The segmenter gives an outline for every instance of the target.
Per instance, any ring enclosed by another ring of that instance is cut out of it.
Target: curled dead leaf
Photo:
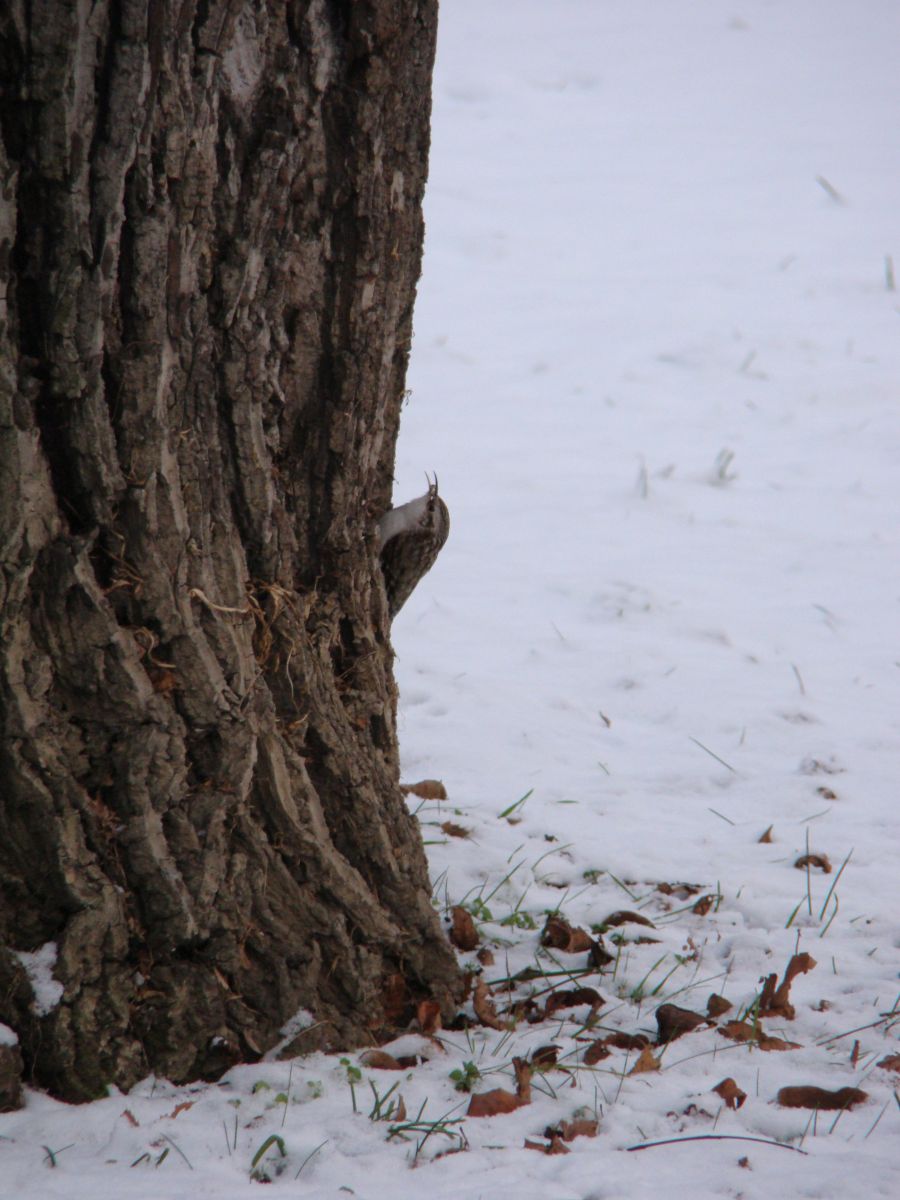
[[[516,1093],[521,1105],[531,1103],[531,1080],[533,1071],[532,1064],[522,1057],[514,1057],[512,1061],[516,1080]]]
[[[608,1046],[603,1039],[598,1039],[590,1044],[586,1050],[582,1060],[584,1065],[590,1066],[610,1056],[611,1052]]]
[[[686,899],[693,895],[695,895],[701,890],[701,886],[683,882],[671,883],[664,882],[656,884],[656,890],[661,893],[668,896],[674,896],[680,899]]]
[[[533,1052],[530,1060],[533,1067],[545,1069],[556,1064],[557,1062],[560,1047],[554,1044],[548,1044],[537,1048]]]
[[[590,950],[593,944],[593,939],[584,929],[572,926],[563,918],[557,915],[550,915],[547,920],[541,934],[541,944],[568,953],[576,953]]]
[[[453,945],[463,951],[471,951],[477,947],[479,939],[472,915],[463,907],[459,905],[454,905],[451,911],[452,923],[449,934],[449,938]]]
[[[795,1010],[789,999],[790,986],[797,975],[808,973],[818,964],[807,952],[793,955],[786,967],[782,983],[776,987],[776,974],[771,974],[766,979],[760,996],[759,1009],[759,1017],[778,1016],[791,1020],[795,1018]]]
[[[900,1053],[885,1057],[877,1063],[878,1067],[889,1071],[900,1072]]]
[[[644,925],[651,928],[655,928],[653,922],[639,913],[623,910],[617,910],[608,915],[602,923],[602,927],[614,927],[629,923]]]
[[[597,970],[615,961],[615,956],[608,952],[604,946],[601,939],[598,937],[592,940],[588,955],[588,965]]]
[[[447,800],[447,792],[442,782],[438,780],[427,779],[411,784],[400,784],[401,792],[405,795],[411,794],[425,800]]]
[[[711,1090],[720,1096],[728,1108],[735,1110],[740,1108],[746,1100],[746,1093],[738,1086],[733,1078],[727,1077]]]
[[[717,1027],[720,1034],[738,1042],[755,1043],[761,1051],[785,1051],[801,1048],[800,1044],[791,1042],[776,1038],[765,1033],[760,1028],[745,1021],[731,1021]]]
[[[783,1087],[777,1094],[777,1103],[784,1107],[823,1110],[839,1110],[851,1108],[868,1100],[868,1093],[856,1088],[844,1087],[833,1091],[810,1085]]]
[[[441,1017],[440,1006],[437,1001],[429,1000],[423,1000],[418,1003],[416,1011],[417,1018],[421,1032],[427,1036],[433,1035],[441,1026]]]
[[[763,844],[771,844],[773,841],[772,835],[773,825],[770,824],[758,839],[758,843]]]
[[[601,995],[594,989],[589,987],[580,987],[569,989],[562,989],[551,992],[545,1003],[544,1015],[549,1016],[564,1008],[577,1007],[585,1004],[590,1005],[593,1014],[606,1003]]]
[[[509,1024],[497,1016],[493,1002],[490,997],[486,983],[481,977],[475,981],[473,996],[473,1006],[476,1016],[481,1024],[493,1029],[502,1030],[509,1028]]]
[[[707,915],[712,908],[717,899],[716,895],[712,894],[708,894],[699,898],[692,907],[692,912],[698,915],[703,916]]]
[[[486,947],[481,947],[478,951],[476,956],[479,962],[484,966],[492,966],[495,962],[495,957],[493,951]]]
[[[733,1005],[723,997],[715,993],[711,994],[707,1002],[707,1014],[712,1019],[716,1019],[731,1010]]]
[[[404,1069],[403,1064],[393,1056],[379,1049],[371,1049],[363,1052],[360,1056],[360,1061],[370,1069],[399,1071]]]
[[[630,1075],[660,1070],[660,1062],[653,1054],[650,1046],[645,1046],[642,1050],[637,1060],[629,1072]]]
[[[660,1044],[670,1042],[699,1027],[708,1025],[708,1018],[703,1015],[672,1004],[663,1004],[655,1012],[658,1029],[658,1040]]]
[[[636,1049],[641,1050],[650,1045],[650,1038],[643,1034],[632,1034],[622,1031],[616,1031],[606,1036],[603,1040],[609,1046],[628,1051]]]
[[[823,874],[830,874],[832,870],[832,866],[827,856],[823,854],[808,854],[800,857],[794,862],[794,867],[798,869],[805,869],[808,867],[816,867],[822,870]]]
[[[570,1150],[559,1136],[553,1136],[548,1143],[539,1142],[525,1139],[524,1144],[524,1148],[541,1152],[547,1155],[557,1155],[570,1153]]]
[[[505,1114],[513,1111],[521,1106],[521,1102],[517,1096],[503,1089],[497,1088],[487,1092],[472,1094],[467,1111],[467,1116],[474,1117],[487,1117]]]
[[[458,838],[469,838],[472,831],[467,828],[448,820],[441,824],[440,828],[447,836]]]

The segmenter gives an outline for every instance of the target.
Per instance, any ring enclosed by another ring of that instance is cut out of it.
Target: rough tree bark
[[[18,1031],[28,1077],[67,1098],[83,1099],[156,1071],[176,1080],[211,1076],[274,1045],[287,1018],[305,1007],[316,1020],[287,1050],[357,1045],[407,1017],[416,998],[450,1004],[458,972],[431,905],[422,841],[399,793],[392,655],[375,551],[374,518],[387,507],[420,257],[437,0],[15,0],[0,14],[0,602],[0,1019]],[[54,942],[62,999],[42,1015],[18,951],[32,951]]]

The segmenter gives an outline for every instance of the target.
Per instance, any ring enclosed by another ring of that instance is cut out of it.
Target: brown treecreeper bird
[[[449,513],[446,505],[438,493],[437,476],[424,495],[388,511],[378,521],[378,543],[381,567],[385,582],[390,620],[394,618],[422,578],[433,565],[449,534]]]

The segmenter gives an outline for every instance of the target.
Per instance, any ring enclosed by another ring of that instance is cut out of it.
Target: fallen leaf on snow
[[[557,1062],[560,1047],[554,1044],[548,1044],[537,1048],[531,1055],[531,1063],[533,1067],[537,1067],[544,1068],[555,1065]]]
[[[570,953],[577,953],[591,949],[594,940],[584,929],[572,926],[564,919],[556,915],[550,915],[547,920],[541,934],[541,945]]]
[[[417,1006],[416,1013],[421,1032],[426,1035],[431,1035],[441,1028],[441,1019],[440,1006],[436,1000],[422,1000]]]
[[[413,794],[419,798],[427,800],[447,800],[447,792],[442,782],[438,780],[426,779],[412,784],[400,784],[401,792],[405,795]]]
[[[778,1092],[777,1101],[783,1107],[816,1109],[821,1110],[836,1110],[850,1108],[868,1099],[868,1093],[856,1088],[846,1087],[831,1091],[810,1085],[784,1087]]]
[[[660,1061],[654,1056],[650,1047],[646,1046],[641,1052],[638,1059],[629,1072],[630,1075],[647,1072],[656,1071],[660,1069]]]
[[[622,910],[617,910],[607,916],[601,924],[605,927],[614,927],[629,923],[633,923],[643,925],[652,928],[656,928],[651,920],[635,912]],[[661,886],[659,890],[663,890]]]
[[[128,1122],[132,1127],[139,1127],[139,1122],[132,1112],[128,1109],[125,1109],[121,1114]]]
[[[773,825],[770,825],[762,834],[758,839],[758,843],[763,844],[771,844],[773,841],[772,835]]]
[[[832,866],[827,856],[823,854],[808,854],[800,857],[794,862],[794,867],[798,869],[805,869],[808,867],[817,867],[821,869],[824,874],[830,874],[832,870]]]
[[[474,983],[473,1006],[475,1013],[482,1025],[499,1030],[505,1030],[509,1028],[509,1023],[502,1020],[497,1016],[493,1002],[490,997],[487,986],[483,979],[479,978]]]
[[[733,1005],[723,997],[715,993],[711,994],[707,1002],[707,1013],[710,1018],[716,1019],[732,1009]]]
[[[443,832],[449,836],[459,838],[468,838],[471,834],[471,830],[467,828],[448,820],[442,823],[440,827]]]
[[[784,1051],[801,1048],[800,1044],[790,1042],[776,1038],[765,1033],[758,1027],[744,1021],[732,1021],[717,1027],[718,1032],[734,1041],[750,1043],[756,1043],[761,1051]]]
[[[707,894],[698,899],[692,907],[692,911],[697,915],[704,916],[710,911],[717,898],[715,894]]]
[[[891,1071],[900,1072],[900,1053],[888,1056],[877,1063],[878,1067]]]
[[[790,986],[797,975],[808,973],[818,964],[807,952],[793,955],[786,968],[782,983],[776,987],[776,974],[771,974],[766,979],[760,996],[759,1009],[759,1017],[778,1016],[791,1020],[795,1018],[795,1010],[789,999]]]
[[[584,1065],[590,1066],[610,1056],[611,1052],[604,1039],[600,1039],[591,1043],[585,1052],[582,1060]]]
[[[617,1031],[606,1036],[603,1040],[609,1046],[625,1050],[642,1049],[650,1045],[650,1040],[645,1034],[630,1034],[623,1031]]]
[[[727,1077],[711,1090],[719,1095],[723,1100],[728,1108],[735,1110],[740,1108],[746,1100],[746,1093],[738,1086],[733,1078]]]
[[[556,1136],[551,1138],[549,1143],[538,1142],[525,1139],[524,1144],[524,1148],[535,1151],[539,1151],[547,1155],[553,1155],[566,1154],[571,1153],[569,1149],[564,1143],[560,1137]]]
[[[478,951],[476,956],[479,962],[484,966],[492,966],[495,962],[495,957],[492,951],[486,947],[481,947]]]
[[[521,1102],[517,1096],[504,1089],[497,1088],[487,1092],[474,1094],[471,1098],[467,1111],[467,1116],[474,1117],[487,1117],[505,1114],[513,1111],[521,1106]]]
[[[371,1049],[363,1052],[360,1056],[360,1061],[371,1069],[399,1071],[404,1069],[403,1064],[395,1057],[379,1049]]]
[[[587,1004],[591,1006],[592,1012],[595,1012],[606,1003],[601,995],[594,989],[589,987],[580,987],[569,989],[562,989],[552,992],[545,1003],[545,1016],[549,1016],[561,1009]]]
[[[667,1043],[690,1032],[700,1026],[708,1026],[708,1018],[703,1015],[672,1004],[663,1004],[656,1011],[656,1017],[658,1029],[658,1043]]]
[[[459,949],[465,951],[471,951],[477,947],[479,939],[472,916],[465,908],[456,904],[451,910],[452,924],[449,934],[450,941]]]

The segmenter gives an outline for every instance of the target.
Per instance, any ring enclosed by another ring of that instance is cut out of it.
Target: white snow
[[[664,999],[703,1012],[711,991],[726,995],[738,1015],[798,949],[818,964],[792,984],[795,1020],[764,1019],[764,1030],[801,1048],[768,1053],[702,1028],[669,1045],[656,1072],[630,1075],[637,1053],[615,1050],[592,1069],[581,1065],[586,1006],[513,1030],[445,1033],[427,1063],[394,1073],[323,1055],[236,1069],[218,1086],[175,1087],[157,1080],[76,1110],[31,1091],[24,1111],[0,1117],[5,1174],[13,1190],[54,1198],[252,1196],[252,1160],[273,1136],[257,1165],[292,1197],[559,1200],[900,1195],[898,1075],[876,1065],[898,1050],[898,879],[897,759],[900,750],[898,532],[900,297],[888,287],[890,264],[900,273],[900,171],[897,158],[899,7],[894,0],[739,0],[444,0],[436,75],[426,257],[398,465],[397,504],[421,493],[422,471],[437,471],[453,522],[448,546],[395,622],[405,779],[442,778],[449,802],[417,802],[439,904],[474,908],[496,982],[528,966],[574,972],[586,957],[538,947],[547,909],[585,928],[622,909],[641,912],[656,928],[625,924],[605,935],[617,963],[582,979],[605,997],[597,1031],[655,1032],[654,1010]],[[449,1076],[475,1062],[481,1089],[512,1086],[511,1059],[552,1041],[566,1067],[536,1078],[533,1102],[514,1113],[435,1129],[411,1170],[417,1141],[387,1140],[391,1122],[367,1119],[397,1079],[409,1116],[463,1118],[467,1102]],[[870,1099],[843,1114],[779,1107],[781,1086],[863,1087]],[[579,1110],[600,1113],[600,1133],[551,1158],[521,1148]],[[635,1144],[716,1133],[785,1143],[703,1140],[628,1152]],[[748,1098],[732,1112],[710,1088],[732,1075]],[[806,850],[829,858],[832,873],[793,867]],[[516,996],[567,985],[566,974],[521,985]],[[657,892],[659,881],[701,885],[689,898]],[[392,1051],[427,1055],[427,1043],[406,1036]],[[718,897],[705,917],[690,910],[701,894]],[[443,833],[448,818],[473,832],[467,840]]]
[[[12,952],[22,965],[28,977],[33,993],[32,1007],[37,1016],[45,1016],[54,1010],[61,1000],[64,992],[64,985],[53,977],[53,969],[57,960],[58,948],[55,942],[47,942],[34,952],[12,950]]]

